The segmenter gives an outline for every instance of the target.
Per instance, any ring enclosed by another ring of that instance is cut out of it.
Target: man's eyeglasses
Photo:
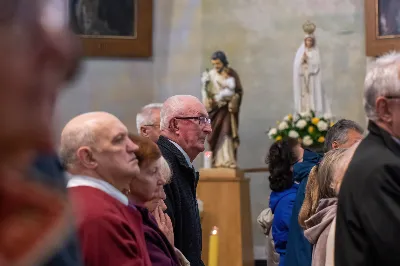
[[[211,119],[206,117],[201,116],[199,117],[175,117],[175,119],[186,120],[198,120],[200,126],[201,125],[211,124]]]
[[[385,98],[390,99],[400,99],[400,96],[384,96]]]
[[[160,125],[150,124],[147,125],[143,125],[143,126],[154,127],[158,127],[159,129]]]

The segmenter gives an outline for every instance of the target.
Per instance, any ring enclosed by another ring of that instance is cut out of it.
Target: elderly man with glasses
[[[200,266],[204,265],[201,259],[202,237],[199,212],[196,197],[196,189],[199,177],[192,164],[193,161],[199,153],[204,151],[204,145],[207,137],[212,131],[211,126],[211,122],[205,107],[196,97],[187,95],[179,95],[171,97],[165,101],[161,110],[161,124],[160,122],[161,135],[157,143],[164,157],[168,162],[171,168],[173,174],[171,183],[164,187],[167,196],[166,200],[167,212],[173,223],[175,247],[182,251],[183,255],[189,260],[192,266]]]
[[[335,248],[335,266],[368,266],[377,265],[394,266],[400,265],[399,241],[400,233],[400,100],[400,53],[392,53],[378,58],[367,71],[364,88],[364,110],[369,120],[368,127],[369,133],[361,142],[356,150],[344,176],[338,199]]]

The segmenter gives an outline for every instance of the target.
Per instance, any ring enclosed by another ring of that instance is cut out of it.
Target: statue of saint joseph
[[[213,167],[222,168],[237,168],[237,151],[239,144],[238,128],[239,122],[239,112],[243,93],[243,89],[237,72],[228,65],[228,59],[223,51],[218,51],[212,54],[211,61],[213,66],[212,70],[204,72],[202,76],[202,98],[211,119],[212,132],[208,139],[209,145],[213,155]]]

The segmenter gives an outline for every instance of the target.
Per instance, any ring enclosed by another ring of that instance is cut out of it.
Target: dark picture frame
[[[152,57],[152,42],[153,4],[153,0],[69,0],[69,12],[70,24],[73,30],[81,38],[85,56],[90,57]]]
[[[376,57],[380,56],[391,51],[400,51],[400,29],[399,25],[394,25],[395,17],[400,14],[400,1],[396,0],[365,0],[365,20],[366,42],[366,56]]]

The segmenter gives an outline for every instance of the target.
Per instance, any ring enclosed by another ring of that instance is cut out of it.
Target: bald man
[[[190,262],[191,266],[201,266],[205,264],[201,261],[202,243],[202,235],[199,212],[196,196],[196,190],[199,177],[192,163],[199,153],[205,150],[204,144],[207,137],[212,131],[209,117],[205,107],[196,97],[188,95],[177,95],[171,97],[165,101],[161,110],[161,134],[157,143],[164,157],[168,162],[171,168],[172,174],[171,182],[164,187],[167,196],[166,200],[167,212],[173,223],[175,247],[179,249]]]
[[[80,115],[71,120],[62,131],[60,153],[63,162],[67,170],[72,176],[68,182],[68,189],[78,209],[78,227],[84,261],[85,266],[147,265],[151,265],[147,251],[140,213],[129,204],[127,196],[121,192],[129,190],[129,185],[133,177],[139,173],[139,168],[135,153],[139,147],[129,139],[127,127],[117,118],[109,113],[101,112],[94,112]]]

